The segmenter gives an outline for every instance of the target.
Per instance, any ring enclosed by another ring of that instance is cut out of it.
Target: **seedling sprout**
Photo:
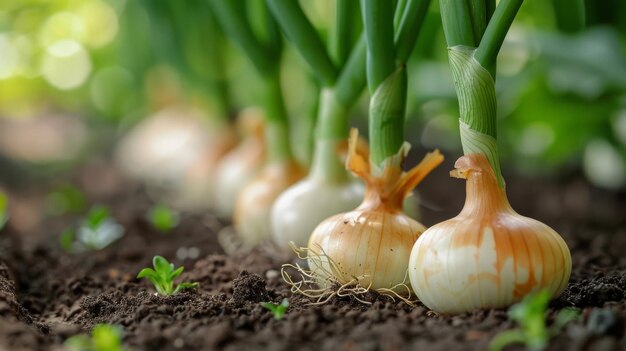
[[[550,328],[546,324],[546,310],[551,297],[550,291],[544,290],[540,291],[540,292],[526,296],[520,303],[514,305],[509,309],[508,314],[509,318],[516,321],[520,326],[520,328],[502,332],[494,337],[489,346],[489,351],[498,351],[503,349],[507,345],[515,343],[523,344],[530,350],[543,350],[548,344],[551,338],[556,335],[568,322],[578,319],[579,314],[578,310],[569,308],[564,309],[560,311],[555,320],[554,324]]]
[[[157,204],[151,208],[147,216],[149,221],[154,228],[163,233],[167,233],[176,227],[179,223],[180,218],[179,213],[172,210],[166,206],[161,204]]]
[[[153,259],[153,265],[154,269],[150,268],[144,268],[138,273],[137,278],[147,278],[154,286],[158,294],[167,296],[176,294],[185,289],[193,289],[198,287],[200,283],[194,282],[183,282],[174,288],[174,280],[183,272],[184,267],[175,268],[173,263],[169,263],[164,257],[156,255]]]
[[[84,194],[76,187],[70,184],[63,184],[47,195],[46,202],[48,208],[48,212],[53,215],[61,215],[71,213],[80,213],[86,209],[86,199]]]
[[[109,211],[106,207],[100,206],[95,206],[87,215],[80,224],[78,228],[69,228],[64,231],[59,240],[61,246],[65,251],[70,253],[81,252],[89,250],[100,250],[108,246],[123,236],[124,229],[114,218],[109,215]]]
[[[122,345],[122,332],[119,326],[104,324],[98,324],[92,329],[91,336],[85,335],[79,335],[68,338],[64,344],[70,351],[130,351]]]
[[[4,193],[0,192],[0,230],[2,229],[8,220],[8,211],[7,207],[8,201],[7,197]]]
[[[269,302],[260,302],[261,306],[267,309],[273,314],[274,318],[274,319],[278,320],[282,319],[286,312],[289,306],[288,298],[284,298],[280,304],[276,304]]]

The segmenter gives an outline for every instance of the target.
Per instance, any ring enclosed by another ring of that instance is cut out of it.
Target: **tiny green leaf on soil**
[[[2,192],[0,192],[0,230],[2,229],[8,220],[8,200],[7,195]]]
[[[530,350],[543,350],[548,344],[551,338],[555,335],[569,322],[577,319],[579,315],[579,310],[568,308],[561,310],[558,314],[552,327],[548,327],[546,321],[547,313],[547,309],[551,296],[547,290],[543,290],[534,294],[528,295],[520,302],[510,307],[508,313],[509,318],[516,321],[520,326],[520,328],[502,332],[496,335],[492,340],[489,347],[489,351],[498,351],[510,344],[523,344]]]
[[[84,218],[78,226],[69,228],[64,231],[59,238],[59,242],[63,250],[69,253],[74,253],[83,252],[89,250],[100,250],[108,246],[120,238],[124,235],[124,228],[114,218],[109,216],[109,211],[106,207],[100,206],[95,206]]]
[[[164,205],[158,204],[151,208],[148,214],[148,219],[152,226],[159,231],[163,233],[167,233],[176,227],[179,223],[179,214]]]
[[[75,236],[75,232],[74,228],[67,228],[61,235],[59,239],[59,243],[61,247],[64,251],[68,253],[72,253],[74,249]]]
[[[137,278],[146,278],[153,284],[158,294],[167,296],[176,294],[183,290],[197,288],[200,284],[196,282],[183,282],[174,288],[174,280],[183,272],[184,267],[175,268],[173,263],[169,263],[164,257],[156,255],[153,259],[153,268],[144,268],[138,273]]]
[[[280,304],[276,304],[269,302],[260,302],[261,306],[267,309],[273,314],[275,319],[278,320],[282,319],[286,312],[289,306],[288,298],[284,298]]]
[[[56,189],[48,194],[46,199],[47,207],[47,211],[52,215],[62,215],[72,213],[80,213],[86,209],[87,202],[84,194],[77,188],[70,184],[62,184]]]
[[[84,221],[84,225],[92,229],[97,229],[109,216],[109,211],[106,207],[98,205],[91,209]]]
[[[91,250],[100,250],[106,247],[123,236],[124,232],[124,228],[112,217],[110,217],[108,208],[101,206],[95,206],[86,217],[78,229],[76,236],[81,246]]]
[[[79,335],[68,338],[64,344],[70,351],[129,351],[129,349],[125,348],[122,343],[122,332],[120,326],[105,324],[98,324],[93,328],[90,336],[84,335]]]

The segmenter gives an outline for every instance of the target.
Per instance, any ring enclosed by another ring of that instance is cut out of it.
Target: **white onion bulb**
[[[317,225],[325,219],[333,215],[353,209],[361,202],[364,192],[364,184],[353,178],[349,177],[340,159],[339,154],[341,148],[345,148],[345,141],[329,140],[316,140],[315,151],[312,166],[308,176],[285,191],[278,197],[272,208],[271,220],[272,230],[272,238],[278,247],[289,250],[289,243],[293,241],[296,247],[305,247],[311,234]]]
[[[309,254],[309,265],[312,271],[317,272],[321,281],[333,280],[341,284],[347,284],[356,278],[362,287],[374,289],[386,289],[395,288],[405,280],[409,255],[414,242],[425,229],[423,225],[407,216],[402,210],[404,200],[408,193],[433,169],[444,160],[437,150],[427,155],[422,162],[408,172],[403,172],[402,164],[408,150],[408,144],[404,145],[398,153],[384,161],[383,170],[369,165],[368,156],[356,152],[357,131],[352,130],[348,158],[346,162],[348,169],[363,179],[366,185],[366,191],[362,203],[355,210],[330,217],[319,224],[311,235],[308,246]],[[311,258],[311,252],[315,256],[322,256],[323,259]],[[338,270],[333,268],[329,260],[338,266]],[[332,272],[333,278],[323,275]]]
[[[350,180],[338,183],[331,183],[313,176],[309,176],[288,189],[279,196],[272,208],[272,237],[277,246],[287,250],[292,240],[297,247],[303,247],[307,245],[310,236],[317,225],[330,216],[355,208],[363,200],[364,188],[360,182]]]
[[[262,167],[265,161],[264,120],[261,110],[254,108],[247,108],[240,113],[238,118],[237,125],[238,129],[243,136],[242,142],[234,149],[221,159],[218,165],[215,173],[214,208],[218,215],[225,218],[232,217],[235,206],[235,201],[239,193],[244,187],[248,183],[252,180]]]
[[[206,123],[207,117],[196,109],[176,106],[162,110],[144,120],[122,138],[116,151],[116,160],[122,169],[134,177],[158,186],[168,186],[178,182],[189,167],[204,151],[210,139],[211,127]]]
[[[519,215],[509,205],[504,188],[499,186],[494,173],[487,159],[481,153],[462,156],[455,164],[456,170],[450,173],[454,176],[467,179],[466,202],[459,216],[433,226],[423,233],[413,247],[409,265],[409,275],[412,287],[421,301],[432,310],[442,313],[460,313],[481,308],[499,308],[511,305],[530,293],[545,288],[554,296],[559,295],[567,285],[571,270],[571,259],[569,249],[561,237],[548,226],[536,220]]]
[[[304,176],[305,172],[301,166],[293,161],[272,162],[265,166],[255,178],[242,189],[237,197],[233,217],[233,224],[240,239],[246,247],[253,247],[265,239],[269,239],[271,235],[270,216],[271,207],[278,196],[286,189]]]
[[[216,181],[217,168],[220,162],[236,144],[236,137],[229,127],[224,127],[221,134],[214,135],[198,158],[191,163],[184,173],[182,177],[175,185],[170,201],[172,205],[187,210],[206,210],[214,206],[215,201]]]

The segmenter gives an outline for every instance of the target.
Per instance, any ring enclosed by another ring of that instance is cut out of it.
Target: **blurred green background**
[[[1,173],[12,173],[6,167],[23,167],[52,173],[70,168],[94,155],[108,154],[120,136],[142,120],[168,106],[182,103],[199,107],[210,116],[216,105],[211,85],[216,79],[228,82],[232,112],[260,103],[260,83],[250,62],[228,42],[218,43],[205,40],[208,28],[203,17],[207,6],[200,0],[175,1],[133,0],[0,0],[0,165],[4,168]],[[593,184],[610,189],[623,189],[626,183],[626,2],[622,0],[586,1],[586,28],[570,28],[566,19],[558,18],[553,7],[563,1],[528,1],[524,4],[503,46],[498,65],[497,89],[499,94],[499,141],[503,163],[511,171],[530,176],[549,176],[582,171]],[[429,35],[422,35],[409,64],[410,79],[407,140],[426,148],[440,148],[453,155],[460,154],[457,117],[458,110],[449,70],[437,2],[433,1],[424,29]],[[284,93],[293,125],[294,141],[311,132],[318,86],[301,58],[287,42],[283,68]],[[333,17],[333,0],[302,0],[302,6],[323,35],[328,32],[328,19]],[[207,69],[206,63],[216,51],[224,58],[226,68],[218,72]],[[367,97],[363,96],[355,114],[355,122],[363,126],[367,108]],[[300,159],[307,160],[307,147],[296,148]]]

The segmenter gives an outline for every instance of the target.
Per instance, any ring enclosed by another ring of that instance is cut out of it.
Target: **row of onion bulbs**
[[[371,289],[393,289],[401,285],[410,286],[425,305],[438,312],[457,313],[479,308],[504,307],[539,289],[548,289],[554,297],[563,291],[569,279],[571,260],[567,246],[557,233],[544,224],[516,213],[508,203],[504,186],[487,158],[482,153],[467,153],[457,161],[451,175],[467,180],[466,201],[460,215],[428,229],[405,212],[403,203],[418,183],[444,159],[438,151],[430,153],[414,168],[404,172],[402,165],[410,147],[402,142],[396,152],[376,160],[354,130],[348,140],[319,140],[310,172],[290,158],[266,162],[267,134],[263,134],[264,120],[256,110],[244,110],[238,119],[237,131],[227,125],[199,126],[198,110],[177,107],[163,110],[134,129],[120,145],[119,160],[124,167],[155,186],[174,190],[169,201],[184,208],[210,208],[223,217],[231,217],[240,240],[249,248],[271,238],[279,247],[287,248],[289,242],[308,247],[310,254],[324,256],[325,260],[310,260],[311,270],[333,274],[332,280],[344,285],[357,278],[358,284]],[[405,104],[406,96],[392,102],[406,84],[406,69],[402,66],[371,91],[370,114],[380,114],[383,108],[394,108],[393,103]],[[343,162],[353,176],[329,177],[326,166]],[[325,281],[332,277],[320,275],[318,280]]]
[[[563,290],[568,281],[570,261],[568,248],[558,234],[544,224],[517,214],[512,210],[489,165],[482,156],[460,157],[453,175],[468,180],[466,204],[459,216],[434,226],[427,231],[423,225],[402,213],[401,202],[409,191],[404,188],[396,197],[394,206],[380,206],[379,190],[370,189],[364,200],[365,188],[357,179],[351,179],[346,191],[330,183],[321,188],[319,201],[327,203],[336,215],[321,223],[300,223],[310,229],[315,241],[325,237],[327,242],[313,248],[325,246],[325,253],[342,264],[346,281],[355,276],[368,275],[373,278],[362,282],[374,288],[388,288],[405,281],[406,269],[410,266],[411,284],[425,304],[438,311],[458,312],[481,307],[502,307],[513,303],[538,286],[547,287],[556,295]],[[240,238],[251,246],[270,236],[260,231],[262,226],[271,227],[269,213],[290,215],[288,209],[280,209],[286,201],[317,180],[314,174],[294,185],[291,192],[282,192],[295,182],[275,183],[276,179],[289,179],[289,170],[273,168],[261,174],[264,157],[263,121],[258,108],[241,111],[237,126],[244,138],[236,145],[230,141],[230,150],[217,156],[212,154],[224,141],[217,137],[213,143],[198,140],[210,135],[197,117],[181,108],[168,108],[149,118],[128,134],[118,149],[118,160],[124,169],[153,186],[164,187],[165,183],[176,184],[170,199],[185,209],[205,209],[209,198],[213,199],[213,210],[224,218],[231,217],[238,201],[249,201],[251,194],[245,189],[280,187],[272,192],[266,191],[265,203],[255,203],[257,208],[265,207],[264,216],[256,216],[249,229],[255,236]],[[375,179],[369,178],[363,169],[368,168],[367,155],[358,156],[355,138],[347,166],[356,173],[364,176],[370,187],[380,186]],[[278,246],[287,247],[289,241],[298,240],[301,246],[306,246],[309,238],[298,238],[287,229],[288,239],[276,233],[271,236]],[[363,223],[387,227],[377,233],[363,229]],[[373,236],[364,249],[358,249],[353,243],[363,241],[363,236]],[[180,155],[197,151],[196,160],[181,160]],[[192,174],[200,164],[204,165],[202,174]],[[346,262],[369,262],[352,267]],[[302,173],[291,173],[292,180],[301,177]],[[167,140],[181,138],[179,142],[168,144]],[[271,194],[284,194],[272,199]],[[300,216],[304,220],[314,216]],[[428,267],[420,271],[416,267]],[[448,289],[441,288],[452,283]],[[410,264],[405,260],[410,255]]]

